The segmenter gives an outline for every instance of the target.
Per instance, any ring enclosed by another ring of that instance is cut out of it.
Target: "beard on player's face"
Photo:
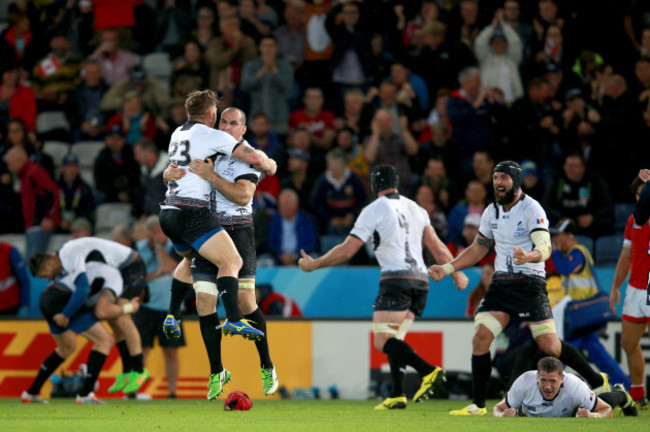
[[[512,185],[509,189],[504,185],[494,186],[495,196],[495,200],[498,204],[502,205],[506,205],[511,204],[514,200],[516,195],[516,191]]]

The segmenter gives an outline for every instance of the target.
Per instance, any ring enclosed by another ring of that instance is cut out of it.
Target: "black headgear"
[[[502,161],[495,166],[492,173],[501,172],[505,173],[510,176],[513,182],[513,187],[515,192],[521,187],[522,181],[522,170],[520,166],[517,162],[511,161]]]
[[[374,168],[370,177],[372,191],[376,194],[384,190],[394,188],[398,188],[399,182],[399,175],[397,169],[391,165],[379,165]]]

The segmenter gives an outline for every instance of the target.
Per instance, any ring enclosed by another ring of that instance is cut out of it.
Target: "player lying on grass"
[[[76,289],[73,275],[68,275],[49,284],[43,292],[40,299],[40,308],[48,323],[50,331],[57,345],[55,349],[43,362],[30,388],[22,393],[21,400],[26,403],[48,403],[40,395],[41,387],[54,372],[76,349],[76,335],[80,334],[94,344],[87,360],[87,374],[84,379],[82,391],[75,397],[78,404],[94,404],[103,403],[93,394],[94,387],[105,360],[113,345],[113,340],[106,328],[99,320],[115,319],[136,312],[140,306],[139,298],[135,297],[125,304],[117,304],[117,300],[123,291],[123,280],[118,270],[98,262],[89,262],[86,268],[86,274],[91,287],[82,307],[72,316],[66,326],[59,325],[62,313]]]
[[[544,357],[538,363],[537,371],[529,371],[517,378],[503,400],[496,405],[493,410],[493,417],[512,417],[517,416],[540,417],[571,417],[596,418],[612,417],[612,407],[620,407],[625,416],[638,416],[638,411],[636,405],[629,394],[621,384],[613,385],[613,391],[601,393],[597,396],[581,379],[570,373],[564,373],[562,362],[554,357]]]

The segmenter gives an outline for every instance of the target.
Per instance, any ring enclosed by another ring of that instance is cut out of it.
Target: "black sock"
[[[425,376],[432,372],[435,368],[419,356],[415,352],[410,345],[403,341],[393,337],[389,339],[384,345],[383,352],[390,356],[399,364],[412,366],[421,376]]]
[[[590,366],[587,360],[576,348],[571,345],[561,341],[562,351],[558,359],[569,366],[581,375],[588,383],[592,389],[594,389],[604,384],[603,377]]]
[[[131,366],[132,370],[138,373],[142,373],[144,369],[143,360],[143,354],[141,353],[136,355],[130,356],[131,362]]]
[[[607,392],[599,394],[598,397],[614,408],[618,406],[622,408],[624,407],[627,401],[627,397],[623,392],[617,391],[613,391],[611,392]]]
[[[250,324],[255,328],[265,334],[265,337],[255,342],[256,347],[260,358],[261,367],[267,369],[272,368],[273,366],[270,356],[268,345],[268,341],[265,317],[260,308],[258,308],[253,312],[244,316],[244,318],[251,321]]]
[[[199,316],[200,329],[209,360],[211,372],[211,374],[215,374],[221,372],[223,368],[221,360],[221,342],[222,334],[218,315],[216,312],[206,316]]]
[[[398,397],[404,394],[403,385],[403,381],[406,371],[404,365],[399,363],[395,361],[393,357],[389,355],[388,358],[390,367],[390,371],[393,384],[393,387],[390,396],[392,398]]]
[[[106,355],[95,350],[92,350],[89,355],[87,363],[87,375],[84,380],[84,386],[80,394],[82,396],[86,396],[94,390],[95,384],[103,366],[106,358]]]
[[[132,367],[131,362],[131,357],[125,340],[116,343],[117,348],[120,354],[123,366],[123,373],[127,373],[131,371]]]
[[[472,402],[480,408],[485,408],[486,404],[485,403],[486,399],[487,387],[491,374],[492,367],[490,351],[488,353],[481,355],[472,355],[472,359],[473,387],[474,398]]]
[[[192,284],[183,282],[175,278],[173,278],[171,286],[171,295],[168,313],[169,314],[173,315],[175,319],[180,320],[181,316],[181,308],[185,298],[187,294],[192,288]]]
[[[238,279],[235,277],[226,276],[228,277],[221,277],[217,278],[217,287],[226,312],[226,318],[231,322],[241,321],[242,317],[238,304]]]
[[[56,369],[63,363],[65,359],[60,356],[54,350],[42,363],[38,373],[31,386],[27,391],[30,395],[38,395],[43,385]]]

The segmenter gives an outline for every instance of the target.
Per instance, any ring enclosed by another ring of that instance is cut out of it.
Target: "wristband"
[[[132,303],[127,303],[122,306],[123,310],[122,314],[124,315],[131,314],[134,312],[134,308]]]
[[[454,266],[450,263],[447,263],[441,266],[447,276],[455,272],[455,270]]]

